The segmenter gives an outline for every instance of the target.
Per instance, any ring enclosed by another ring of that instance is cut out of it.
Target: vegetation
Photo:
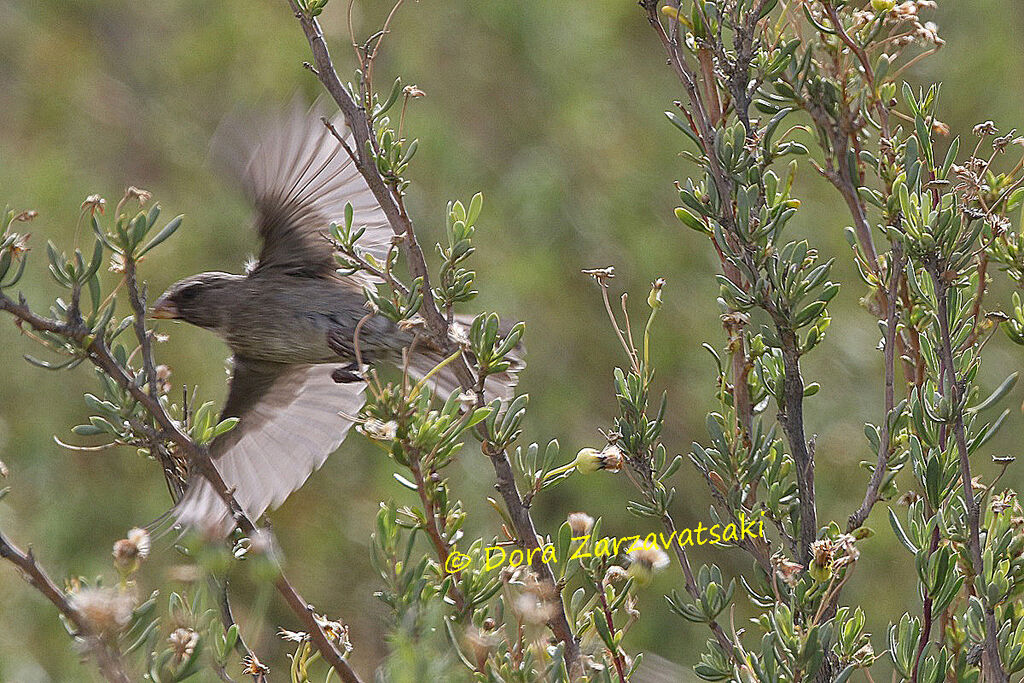
[[[1007,681],[1024,671],[1024,515],[1012,486],[1019,414],[1006,407],[1024,334],[1024,262],[1018,218],[1024,196],[1022,140],[988,120],[955,134],[939,106],[961,95],[911,76],[944,44],[930,18],[935,3],[744,0],[643,1],[620,16],[648,60],[674,79],[606,99],[650,110],[672,103],[663,126],[650,118],[642,131],[689,162],[677,167],[675,224],[644,232],[607,232],[612,248],[587,250],[588,263],[527,263],[519,247],[539,232],[498,233],[490,203],[503,184],[446,205],[435,252],[421,248],[420,213],[411,196],[422,158],[414,116],[424,89],[384,75],[388,51],[416,50],[415,25],[401,25],[402,1],[376,19],[324,0],[290,0],[280,31],[302,31],[310,71],[343,114],[355,144],[345,147],[383,208],[396,237],[385,264],[366,257],[350,214],[326,228],[344,272],[367,271],[385,281],[367,304],[443,348],[462,385],[449,395],[433,395],[426,384],[372,370],[359,430],[374,453],[372,487],[350,454],[286,506],[275,529],[246,518],[210,462],[206,444],[231,426],[193,386],[178,392],[163,361],[164,333],[148,322],[146,273],[160,263],[195,260],[182,217],[166,220],[148,192],[130,186],[112,210],[99,194],[87,197],[63,247],[28,235],[35,210],[5,212],[0,240],[0,309],[48,352],[28,363],[75,378],[90,364],[96,374],[72,445],[56,439],[88,468],[114,473],[149,471],[144,507],[123,487],[62,480],[36,483],[38,497],[82,496],[107,529],[136,526],[177,498],[189,474],[207,477],[234,511],[237,528],[229,546],[189,535],[176,542],[135,528],[114,545],[113,568],[103,567],[96,546],[70,535],[73,509],[51,504],[38,531],[64,529],[55,545],[76,544],[72,558],[107,578],[55,581],[34,555],[13,542],[31,535],[3,518],[0,552],[56,610],[89,665],[109,681],[218,679],[290,680],[628,680],[668,665],[644,656],[649,649],[691,666],[701,680],[794,681],[886,676],[913,681]],[[483,390],[488,376],[510,369],[512,351],[524,337],[550,351],[530,366],[586,361],[579,382],[523,381],[532,392],[494,401]],[[19,507],[17,470],[39,446],[37,416],[14,401],[43,394],[36,369],[16,367],[4,417],[30,437],[4,450]],[[0,674],[18,680],[72,670],[51,640],[30,633]],[[500,324],[523,283],[503,282],[498,269],[519,262],[548,303],[539,324]],[[356,66],[349,82],[337,47],[332,60],[320,22],[334,13],[346,27]],[[44,286],[27,262],[41,251],[61,292],[44,315],[23,296]],[[578,95],[546,95],[531,105],[548,114],[603,102],[600,88]],[[646,210],[644,189],[631,187],[616,196],[606,219]],[[592,195],[560,213],[571,223],[589,220],[602,200]],[[874,358],[844,379],[838,348]],[[486,309],[452,339],[453,312],[482,307]],[[606,320],[571,321],[585,295]],[[696,371],[697,315],[712,338]],[[653,281],[649,289],[618,285],[627,269]],[[605,351],[591,359],[584,348],[610,325]],[[355,534],[370,546],[359,561],[345,539]],[[623,154],[613,128],[604,141],[609,159]],[[542,275],[580,269],[571,286]],[[721,530],[714,544],[702,544],[700,528]],[[523,134],[542,116],[523,110]],[[606,240],[597,224],[580,243]],[[700,265],[698,246],[713,260],[715,273]],[[849,436],[863,414],[865,442]],[[359,591],[376,599],[373,623]],[[362,475],[362,503],[347,484]],[[489,30],[527,35],[499,21]],[[437,137],[466,144],[470,132]],[[77,379],[65,379],[63,393],[78,392]],[[171,498],[155,495],[162,476]],[[309,76],[293,63],[289,80]],[[643,165],[642,148],[627,164]]]

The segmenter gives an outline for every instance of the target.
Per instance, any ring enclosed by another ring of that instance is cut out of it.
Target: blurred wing
[[[331,222],[343,223],[346,203],[351,203],[354,210],[353,229],[366,228],[357,245],[380,261],[385,258],[392,236],[386,216],[346,151],[321,120],[322,113],[318,105],[308,110],[297,99],[288,109],[264,123],[249,154],[234,155],[241,163],[233,163],[257,212],[257,227],[263,243],[256,270],[280,269],[292,274],[313,277],[330,276],[336,268],[332,246],[323,238]],[[334,116],[332,124],[338,133],[346,136],[349,147],[353,147],[353,140],[340,113]],[[237,137],[237,130],[226,132]]]
[[[643,654],[643,659],[636,672],[628,678],[636,683],[686,683],[691,681],[697,683],[701,680],[694,672],[692,668],[683,666],[648,652]]]
[[[336,384],[330,374],[345,364],[285,365],[236,357],[229,396],[221,417],[240,417],[240,422],[233,430],[217,438],[211,446],[211,455],[220,474],[249,518],[255,522],[268,508],[276,508],[310,476],[343,441],[364,401],[362,382]],[[196,479],[178,505],[176,515],[180,523],[226,534],[232,529],[227,507],[206,479]]]

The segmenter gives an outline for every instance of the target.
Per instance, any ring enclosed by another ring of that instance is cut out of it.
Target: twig
[[[687,591],[693,598],[699,601],[701,594],[696,583],[687,553],[680,543],[671,544],[684,576],[684,584]],[[712,620],[708,624],[721,648],[735,658],[735,647],[721,626],[717,622]],[[663,525],[670,535],[678,533],[670,515],[666,514],[662,518]]]
[[[165,433],[170,441],[174,442],[199,474],[207,479],[228,507],[236,524],[247,534],[254,534],[258,530],[245,514],[213,464],[207,449],[193,441],[168,414],[159,400],[142,389],[112,355],[102,337],[94,337],[84,325],[70,325],[34,314],[24,301],[16,303],[0,291],[0,309],[11,314],[37,331],[46,331],[77,342],[94,365],[103,371],[116,383],[130,394],[153,418]],[[356,683],[360,680],[339,651],[329,640],[312,615],[312,609],[303,603],[280,567],[275,586],[306,626],[314,644],[328,663],[335,668],[345,683]]]
[[[614,637],[616,630],[614,625],[612,613],[606,600],[604,591],[600,585],[598,585],[595,592],[598,597],[605,620],[610,634]],[[622,654],[617,645],[615,650],[611,652],[616,671],[619,677],[620,683],[626,683],[625,663]]]
[[[953,430],[959,456],[968,525],[968,545],[975,575],[983,577],[984,569],[980,536],[980,514],[978,502],[974,495],[968,448],[963,417],[962,397],[963,388],[957,378],[953,356],[947,304],[948,286],[935,266],[929,269],[935,289],[941,339],[940,352],[947,369],[949,381],[949,402],[955,407]],[[990,683],[1005,683],[1008,679],[1000,660],[996,622],[993,607],[986,602],[984,611],[985,639],[983,649],[983,667],[985,680]]]
[[[899,246],[894,244],[889,266],[889,284],[887,292],[888,303],[884,347],[884,368],[885,384],[884,395],[885,407],[876,465],[862,503],[858,510],[851,515],[848,521],[847,533],[851,533],[862,525],[879,499],[879,492],[886,469],[890,453],[891,431],[890,421],[895,402],[894,392],[895,376],[895,350],[898,302],[897,297],[900,278],[905,261],[902,251]]]
[[[228,594],[228,582],[227,577],[221,582],[212,575],[209,578],[209,585],[217,600],[218,609],[225,632],[233,626],[237,626]],[[234,648],[243,659],[254,656],[252,651],[245,642],[239,629]],[[255,671],[251,673],[254,683],[266,683],[266,677],[263,673]]]
[[[447,560],[450,552],[450,546],[443,536],[438,524],[438,518],[434,503],[429,496],[426,486],[426,482],[422,471],[418,449],[410,448],[409,453],[410,469],[413,473],[417,489],[426,519],[426,531],[434,544],[442,571],[453,574],[458,579],[458,572],[449,572]],[[452,582],[449,594],[453,600],[457,611],[461,614],[465,607],[465,599],[456,582]]]
[[[424,319],[427,333],[434,345],[445,353],[451,349],[447,321],[438,308],[432,293],[426,261],[417,239],[412,221],[405,211],[399,194],[385,182],[370,154],[375,144],[372,127],[364,107],[359,104],[341,82],[334,66],[319,21],[302,11],[296,0],[287,0],[308,41],[319,80],[338,105],[353,135],[356,158],[354,163],[381,207],[395,235],[402,237],[401,241],[411,277],[420,280],[423,299],[420,311]],[[527,549],[540,548],[533,521],[516,485],[513,471],[506,452],[492,448],[485,441],[483,448],[495,471],[497,489],[502,496],[520,542]],[[550,567],[542,562],[542,553],[536,552],[531,566],[542,582],[550,586],[557,597],[557,609],[547,624],[557,639],[564,644],[563,657],[571,679],[582,677],[583,670],[579,645],[566,616],[564,604]],[[455,365],[455,372],[463,388],[477,391],[479,383],[464,361]],[[477,404],[484,405],[482,391],[478,391]]]
[[[106,642],[74,607],[67,596],[38,564],[31,551],[25,552],[16,547],[0,531],[0,557],[10,562],[20,570],[28,583],[53,604],[62,615],[72,623],[77,630],[76,636],[85,642],[88,650],[95,656],[99,667],[105,678],[112,683],[130,683],[131,679],[125,671],[119,653]]]

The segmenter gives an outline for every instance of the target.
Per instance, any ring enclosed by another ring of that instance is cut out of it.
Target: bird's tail
[[[409,374],[417,380],[428,378],[427,383],[437,397],[446,398],[454,391],[462,387],[453,362],[439,368],[448,358],[439,351],[420,344],[414,347],[408,362]],[[526,366],[523,357],[525,350],[521,342],[505,358],[512,364],[505,371],[487,376],[484,386],[484,393],[487,400],[498,398],[506,399],[512,396],[518,380],[518,373]],[[474,317],[470,315],[456,315],[448,332],[452,341],[458,344],[464,344]],[[499,334],[503,336],[508,334],[510,328],[499,325]]]

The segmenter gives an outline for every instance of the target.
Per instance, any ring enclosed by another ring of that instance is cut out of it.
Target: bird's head
[[[197,326],[209,329],[217,329],[224,324],[226,316],[232,307],[231,285],[243,279],[243,276],[219,272],[206,272],[183,279],[172,285],[155,303],[151,314],[153,318],[182,320]]]

